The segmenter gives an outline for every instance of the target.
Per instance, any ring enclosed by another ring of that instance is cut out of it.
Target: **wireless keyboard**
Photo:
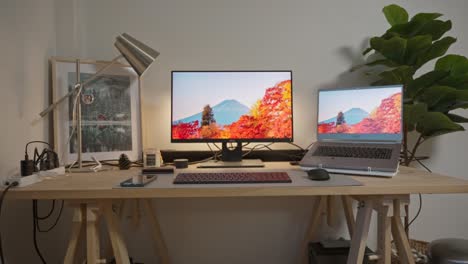
[[[173,182],[175,184],[231,184],[254,183],[290,183],[292,182],[289,176],[286,172],[216,172],[218,173],[210,172],[208,173],[204,172],[202,173],[179,173],[176,177]]]

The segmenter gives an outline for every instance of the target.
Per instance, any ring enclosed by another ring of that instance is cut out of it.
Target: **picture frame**
[[[142,146],[141,111],[140,82],[139,77],[130,65],[116,63],[82,89],[80,100],[81,104],[82,161],[91,161],[93,157],[99,160],[117,160],[121,154],[126,154],[131,161],[141,160]],[[77,140],[76,133],[71,137],[73,119],[72,115],[75,96],[70,96],[54,109],[53,118],[53,131],[54,147],[64,164],[70,164],[77,160]],[[76,58],[51,57],[50,62],[51,76],[52,102],[56,102],[71,90],[76,83]],[[81,83],[110,62],[80,59],[80,79]]]

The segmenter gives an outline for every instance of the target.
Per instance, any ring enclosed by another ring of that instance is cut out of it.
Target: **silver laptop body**
[[[383,176],[390,177],[395,175],[398,171],[402,137],[402,85],[393,85],[391,86],[367,87],[331,90],[319,90],[318,100],[317,141],[310,149],[300,162],[302,169],[323,168],[331,172],[361,175]]]

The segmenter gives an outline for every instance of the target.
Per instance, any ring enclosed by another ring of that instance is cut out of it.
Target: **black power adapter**
[[[21,172],[21,176],[25,176],[32,175],[34,171],[34,161],[28,159],[27,154],[25,157],[25,160],[21,160],[20,163]]]
[[[57,153],[50,149],[50,144],[44,141],[31,141],[26,144],[25,149],[25,159],[20,161],[21,176],[26,176],[31,175],[39,170],[50,170],[59,167],[59,161]],[[28,152],[28,146],[32,143],[40,143],[44,144],[49,147],[44,149],[40,155],[36,147],[35,149],[33,159],[29,159]],[[39,164],[39,169],[37,168]]]

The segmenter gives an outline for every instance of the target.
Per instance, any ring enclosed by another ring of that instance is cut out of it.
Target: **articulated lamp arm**
[[[42,117],[46,116],[46,115],[54,109],[61,103],[66,99],[74,94],[80,87],[84,87],[99,76],[106,70],[114,64],[121,58],[123,57],[123,55],[119,55],[103,67],[97,71],[97,72],[84,82],[75,84],[74,88],[69,92],[44,110],[39,114]]]

